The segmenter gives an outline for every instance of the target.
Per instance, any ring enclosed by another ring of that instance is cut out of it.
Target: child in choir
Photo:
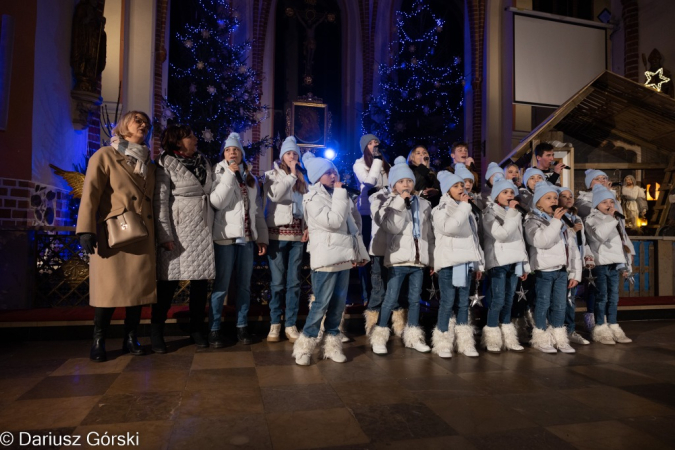
[[[512,181],[514,185],[519,189],[522,185],[520,178],[521,175],[519,166],[515,163],[511,162],[504,169],[505,179]]]
[[[558,195],[556,187],[546,182],[541,182],[536,185],[533,198],[533,205],[525,220],[525,235],[529,253],[531,267],[535,272],[535,283],[536,297],[534,315],[534,325],[531,342],[533,347],[545,353],[556,353],[557,349],[565,353],[572,353],[576,351],[569,345],[569,340],[564,324],[565,307],[569,285],[566,267],[567,261],[566,236],[562,229],[563,224],[561,220],[566,210],[558,207]]]
[[[523,178],[523,185],[519,189],[519,196],[522,205],[528,209],[532,207],[532,199],[535,187],[539,182],[545,181],[545,175],[541,170],[534,168],[528,168],[525,172]]]
[[[443,170],[438,176],[443,194],[440,203],[432,212],[433,227],[435,235],[434,270],[438,273],[441,296],[437,325],[432,334],[433,352],[443,358],[450,358],[455,339],[458,352],[470,357],[478,357],[475,345],[474,330],[468,321],[469,295],[472,273],[480,280],[484,266],[484,255],[479,243],[478,224],[469,203],[469,196],[464,187],[464,180],[458,175]],[[452,327],[450,320],[455,306],[457,306],[456,326]]]
[[[487,317],[487,322],[482,333],[482,345],[490,352],[499,352],[503,349],[521,352],[525,349],[519,343],[515,328],[511,321],[511,308],[517,285],[518,279],[526,280],[530,269],[522,225],[522,215],[516,208],[519,204],[515,199],[517,188],[510,180],[497,177],[491,192],[492,201],[488,202],[483,214],[483,231],[486,266],[491,299]]]
[[[455,173],[463,179],[465,184],[465,189],[469,196],[476,206],[481,210],[484,210],[485,204],[483,197],[480,192],[474,191],[475,181],[474,173],[469,170],[464,164],[458,163],[455,166]]]
[[[370,260],[357,224],[358,212],[339,179],[337,170],[331,161],[308,152],[303,155],[303,161],[311,185],[303,200],[304,217],[309,231],[309,245],[312,287],[315,299],[311,306],[302,332],[294,344],[292,355],[297,365],[309,365],[321,327],[322,320],[325,314],[325,328],[323,357],[340,363],[346,360],[342,347],[339,326],[345,305],[349,283],[349,273],[352,266],[364,264]]]
[[[414,191],[414,174],[403,157],[398,157],[389,172],[390,196],[382,205],[377,218],[378,224],[387,234],[387,248],[385,256],[385,264],[390,272],[384,303],[381,309],[379,319],[370,336],[370,341],[374,353],[382,355],[387,353],[386,344],[390,334],[388,324],[391,314],[398,302],[399,293],[403,280],[407,277],[409,286],[408,295],[409,304],[407,324],[403,332],[403,341],[405,346],[421,352],[430,352],[430,347],[426,344],[424,331],[419,325],[420,296],[422,289],[423,271],[432,264],[432,255],[434,240],[431,221],[431,205],[428,201],[418,196]]]
[[[590,248],[593,254],[596,266],[593,270],[593,274],[596,278],[595,283],[596,288],[595,309],[595,326],[592,334],[593,340],[604,344],[625,343],[633,342],[625,334],[617,322],[617,312],[619,296],[618,290],[619,283],[630,276],[632,269],[632,261],[635,254],[632,243],[626,234],[624,220],[614,215],[619,211],[615,195],[604,186],[598,184],[593,187],[593,209],[585,221],[586,233]]]
[[[264,191],[266,200],[265,216],[269,232],[268,258],[271,277],[270,285],[272,297],[270,303],[271,328],[266,341],[275,342],[280,340],[281,328],[282,302],[285,296],[285,335],[292,343],[300,336],[295,325],[299,307],[300,287],[300,268],[304,251],[304,243],[307,239],[303,218],[302,199],[308,188],[299,168],[300,151],[294,136],[288,136],[283,143],[280,152],[279,161],[274,163],[274,169],[265,173]]]
[[[494,182],[495,177],[499,175],[503,178],[504,172],[502,168],[495,162],[491,162],[488,166],[485,174],[486,186],[488,189],[492,189]]]
[[[587,248],[582,220],[576,214],[576,209],[574,206],[574,198],[571,189],[564,187],[558,188],[558,206],[563,208],[567,211],[563,217],[563,230],[566,234],[566,239],[568,262],[567,261],[568,281],[568,296],[565,313],[565,325],[570,342],[585,345],[591,343],[576,332],[575,318],[576,298],[577,286],[581,282],[583,274],[584,266],[589,267],[593,264],[593,258],[588,256],[591,252]],[[573,227],[569,226],[573,223]]]

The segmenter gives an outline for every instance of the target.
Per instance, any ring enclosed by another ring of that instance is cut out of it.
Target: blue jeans
[[[516,268],[516,263],[492,268],[488,270],[490,295],[490,306],[488,311],[486,323],[488,327],[496,327],[500,324],[508,324],[511,320],[511,311],[513,300],[515,294],[518,278],[515,272]]]
[[[381,308],[380,314],[378,322],[378,326],[383,327],[387,327],[392,312],[398,304],[398,299],[401,286],[405,278],[408,277],[408,299],[409,303],[407,324],[410,326],[418,326],[419,321],[420,303],[419,301],[422,288],[423,272],[424,268],[412,266],[394,266],[388,268],[389,276],[384,302]]]
[[[573,333],[576,328],[575,319],[576,299],[577,287],[568,290],[568,295],[571,301],[566,301],[565,320],[565,325],[569,334]]]
[[[248,242],[242,245],[237,244],[225,245],[214,244],[215,252],[216,275],[211,296],[209,315],[210,330],[215,331],[220,329],[223,306],[223,301],[228,292],[233,270],[235,273],[237,284],[237,289],[235,294],[237,318],[237,327],[245,327],[248,323],[247,317],[250,305],[250,288],[253,266],[254,252],[257,247],[255,242]]]
[[[383,303],[386,291],[385,281],[388,279],[388,269],[384,265],[384,256],[373,256],[371,264],[371,279],[372,289],[370,295],[370,299],[367,306],[367,310],[375,311],[379,311]]]
[[[369,303],[369,298],[371,294],[373,287],[371,284],[371,276],[369,273],[372,269],[372,264],[370,263],[358,268],[359,278],[361,286],[361,295],[363,304]],[[366,249],[368,249],[370,244],[372,228],[372,218],[368,215],[361,215],[362,225],[362,238]]]
[[[452,316],[453,310],[456,306],[457,312],[457,325],[468,325],[468,319],[469,297],[471,282],[471,278],[470,271],[467,276],[466,285],[463,287],[455,287],[453,284],[453,267],[445,267],[438,272],[439,288],[441,294],[437,324],[437,328],[442,332],[448,331],[449,322]]]
[[[304,336],[316,338],[321,328],[321,323],[325,314],[324,330],[327,335],[339,335],[339,326],[345,306],[349,282],[349,269],[337,272],[325,272],[311,271],[311,277],[313,290],[315,301],[311,305],[305,324],[303,331]]]
[[[270,305],[271,324],[280,324],[282,310],[281,305],[285,288],[286,292],[285,299],[286,312],[285,317],[285,327],[295,326],[299,307],[300,287],[300,280],[299,273],[303,255],[304,243],[299,241],[270,240],[267,251],[271,276],[271,298]]]
[[[549,323],[552,327],[557,328],[564,325],[565,308],[567,295],[568,274],[565,268],[549,272],[539,271],[535,271],[535,279],[536,301],[534,315],[535,326],[541,330],[545,330],[547,325],[545,320],[548,318]]]
[[[616,263],[608,265],[598,265],[593,270],[593,276],[598,277],[595,281],[596,286],[595,309],[595,319],[596,325],[601,325],[605,323],[605,315],[609,324],[617,324],[617,313],[619,297],[619,284],[620,278]]]

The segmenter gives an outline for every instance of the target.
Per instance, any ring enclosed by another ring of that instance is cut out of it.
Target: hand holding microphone
[[[410,210],[411,208],[411,203],[410,196],[411,198],[410,192],[409,190],[405,190],[400,194],[403,199],[404,199],[406,207],[406,209]]]
[[[522,207],[518,201],[514,199],[510,201],[508,206],[515,209],[523,215],[525,215],[529,212],[523,207]]]
[[[233,173],[234,173],[236,177],[238,182],[240,185],[244,183],[241,173],[239,169],[239,165],[237,164],[235,160],[230,160],[229,162],[228,160],[229,168]]]

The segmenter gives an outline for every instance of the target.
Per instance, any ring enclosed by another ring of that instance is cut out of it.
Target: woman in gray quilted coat
[[[215,264],[212,233],[212,227],[214,214],[209,201],[213,174],[209,162],[197,149],[197,138],[188,125],[170,125],[163,133],[161,139],[162,152],[157,160],[157,171],[155,189],[155,212],[158,248],[157,304],[153,305],[151,324],[151,338],[152,350],[157,353],[166,353],[167,348],[163,338],[164,326],[174,294],[180,280],[190,280],[190,297],[189,301],[190,317],[189,329],[192,340],[199,347],[208,347],[208,342],[203,333],[208,280],[215,278]]]

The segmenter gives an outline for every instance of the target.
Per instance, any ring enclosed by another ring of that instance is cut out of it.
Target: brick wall
[[[68,209],[69,199],[66,191],[50,186],[38,185],[45,188],[36,191],[36,184],[30,181],[7,178],[0,178],[0,229],[22,229],[35,226],[71,226]],[[52,208],[54,215],[54,220],[50,223],[45,219],[47,208]],[[54,198],[46,196],[49,192],[53,192]],[[33,194],[38,196],[32,200]]]
[[[623,9],[622,14],[625,35],[624,48],[624,76],[627,78],[637,82],[639,74],[639,41],[638,0],[622,0]]]

